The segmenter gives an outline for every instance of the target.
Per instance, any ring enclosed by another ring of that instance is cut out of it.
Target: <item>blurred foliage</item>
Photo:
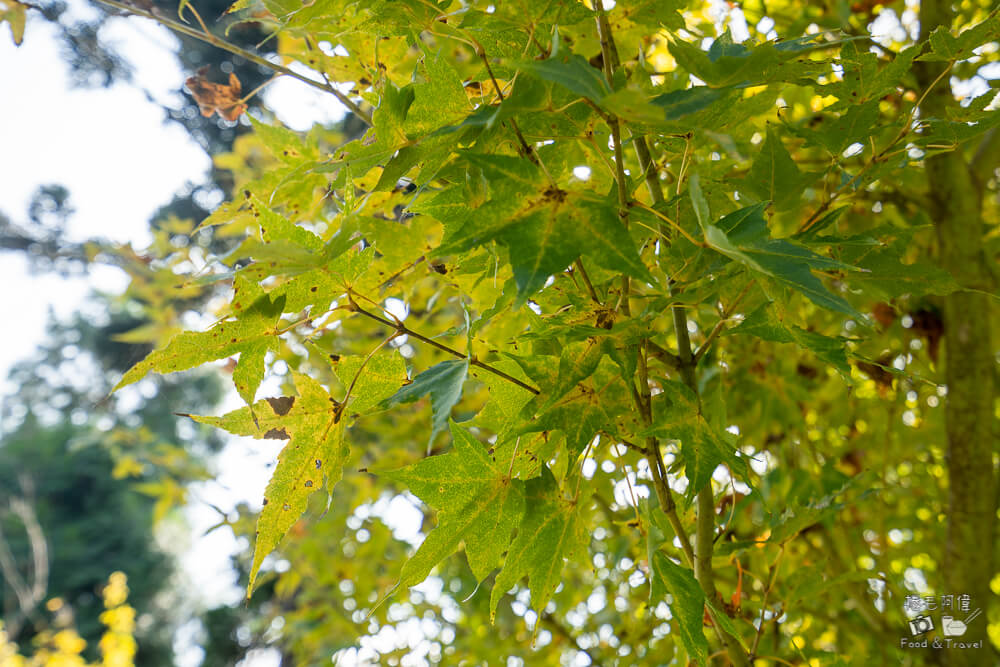
[[[126,667],[134,664],[137,658],[135,634],[135,609],[126,602],[129,591],[126,574],[117,570],[110,577],[102,593],[104,611],[100,613],[100,621],[104,628],[98,643],[101,658],[93,662],[86,661],[83,655],[88,643],[71,624],[64,619],[58,630],[42,632],[34,638],[34,652],[29,655],[22,655],[16,643],[10,641],[0,620],[0,667],[85,667],[89,665],[105,667]],[[46,606],[47,610],[57,615],[63,610],[63,600],[53,597]],[[142,664],[154,664],[139,656]]]

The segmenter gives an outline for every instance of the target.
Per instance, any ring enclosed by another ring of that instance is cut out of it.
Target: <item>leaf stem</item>
[[[280,64],[272,62],[263,57],[222,39],[207,31],[202,32],[185,24],[162,15],[154,10],[148,10],[116,0],[96,0],[98,3],[115,8],[126,13],[150,19],[176,32],[199,40],[239,56],[251,62],[296,79],[318,89],[333,95],[346,107],[371,127],[373,123],[371,114],[362,108],[333,86],[327,83],[317,81]]]
[[[693,237],[676,222],[658,210],[634,199],[631,203],[632,206],[636,206],[653,214],[670,225],[690,242],[699,247],[708,247],[704,241],[700,241]]]
[[[761,637],[762,637],[765,623],[765,614],[767,606],[768,598],[773,588],[775,582],[782,558],[785,552],[785,543],[781,543],[779,552],[770,568],[769,576],[767,584],[763,592],[760,617],[757,629],[750,651],[750,659],[752,662],[755,658]]]
[[[368,353],[355,373],[348,387],[343,400],[337,408],[335,418],[335,423],[339,420],[343,412],[364,369],[375,354],[393,340],[403,334],[397,330],[382,341]]]
[[[857,181],[875,164],[885,159],[890,155],[889,151],[893,149],[899,141],[912,131],[913,120],[917,111],[929,94],[953,67],[955,61],[951,61],[942,71],[925,89],[911,110],[902,128],[889,144],[880,152],[876,154],[873,147],[872,157],[864,164],[859,172],[848,181],[836,189],[827,200],[822,203],[800,228],[798,232],[800,234],[808,231],[841,195]]]
[[[575,262],[574,265],[576,269],[580,274],[589,295],[592,300],[599,305],[604,306],[598,296],[594,287],[585,269],[581,259],[578,258]]]
[[[353,294],[349,292],[350,306],[351,310],[394,329],[401,335],[406,335],[461,359],[469,359],[471,365],[476,366],[508,381],[536,395],[542,393],[538,389],[476,358],[432,339],[407,327],[401,322],[394,322],[369,311],[362,309],[353,299]]]
[[[720,319],[713,328],[706,340],[702,343],[694,353],[693,362],[696,366],[715,340],[721,333],[724,329],[727,321],[732,316],[733,312],[755,283],[755,279],[751,279],[744,287],[740,293],[723,313]]]
[[[527,142],[518,125],[515,119],[512,117],[502,122],[510,125],[516,136],[520,144],[525,157],[542,169],[550,185],[555,186],[555,181],[534,150]],[[482,60],[493,85],[495,92],[501,103],[505,100],[500,86],[495,76],[484,48],[478,41],[471,37],[469,37],[477,54]]]

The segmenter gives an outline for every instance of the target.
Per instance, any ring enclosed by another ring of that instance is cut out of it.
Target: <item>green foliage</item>
[[[956,65],[996,36],[996,12],[963,33],[933,32],[927,43],[869,50],[868,41],[807,26],[832,20],[793,3],[773,18],[782,40],[755,33],[741,43],[693,3],[619,3],[607,11],[576,3],[334,2],[237,4],[233,10],[267,20],[283,56],[352,85],[351,95],[371,127],[352,141],[318,127],[303,136],[256,118],[254,134],[221,158],[244,196],[224,204],[205,224],[242,242],[220,261],[216,282],[233,281],[233,294],[215,326],[169,338],[121,378],[122,388],[153,372],[168,373],[239,355],[229,369],[246,406],[222,417],[194,417],[239,435],[286,439],[259,515],[249,584],[276,577],[275,594],[290,600],[285,642],[305,665],[353,645],[345,636],[377,631],[413,612],[438,610],[453,638],[437,648],[451,662],[488,662],[539,636],[538,664],[556,664],[576,650],[601,663],[662,664],[726,652],[731,663],[825,661],[836,650],[861,663],[905,657],[895,638],[907,621],[900,602],[910,568],[933,571],[915,541],[940,538],[942,529],[910,518],[938,516],[940,497],[901,494],[899,480],[938,487],[943,455],[934,297],[969,288],[935,263],[926,226],[926,151],[965,151],[995,123],[984,100],[926,119],[910,68],[917,58]],[[404,492],[421,499],[428,520],[412,541],[391,535],[379,499]],[[873,469],[878,500],[854,492],[849,480]],[[821,559],[814,595],[805,601],[798,572]],[[297,392],[253,402],[268,375]],[[273,551],[288,556],[292,569],[281,574],[264,560]],[[845,16],[841,28],[862,33],[867,23]],[[845,615],[831,632],[821,630],[831,612]],[[327,515],[312,494],[326,482]],[[422,597],[436,579],[444,591],[435,600]],[[339,619],[315,599],[337,600]],[[373,575],[350,565],[362,553]],[[187,288],[210,290],[205,276]]]
[[[306,375],[296,374],[297,396],[269,398],[219,418],[193,417],[196,421],[213,425],[238,435],[251,435],[263,438],[290,440],[279,457],[275,472],[265,493],[264,506],[258,521],[256,547],[250,574],[248,593],[252,590],[260,565],[305,510],[308,497],[325,484],[331,487],[339,480],[349,451],[345,444],[341,405],[326,392],[320,384]]]
[[[481,581],[499,565],[510,542],[510,536],[521,520],[525,503],[524,483],[510,478],[510,466],[494,460],[485,447],[464,430],[453,424],[452,432],[455,449],[452,453],[431,457],[405,468],[383,473],[387,478],[403,484],[426,503],[438,511],[438,527],[429,534],[413,557],[403,566],[399,585],[411,586],[422,582],[437,564],[464,543],[472,573]]]

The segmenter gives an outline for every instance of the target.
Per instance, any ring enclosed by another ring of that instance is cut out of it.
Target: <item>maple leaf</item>
[[[233,307],[236,318],[223,321],[204,332],[184,332],[171,339],[163,348],[155,350],[125,373],[112,392],[142,379],[151,371],[171,374],[239,353],[240,358],[233,374],[234,383],[241,397],[248,403],[252,403],[263,376],[266,352],[277,349],[278,343],[276,326],[284,306],[284,298],[280,296],[272,300],[259,285],[238,275],[234,281]]]
[[[688,493],[689,500],[710,481],[712,473],[721,464],[726,464],[746,480],[748,464],[745,459],[737,456],[735,448],[728,443],[726,437],[710,424],[703,414],[698,396],[681,382],[662,379],[662,400],[654,402],[654,413],[653,424],[641,435],[652,435],[662,439],[674,439],[680,441],[686,476],[689,480]]]
[[[455,449],[447,454],[426,458],[411,466],[381,473],[385,477],[404,484],[424,502],[438,510],[438,524],[403,567],[398,586],[413,586],[423,581],[435,565],[454,552],[464,540],[468,562],[477,580],[481,581],[499,564],[513,531],[521,521],[525,506],[524,482],[510,478],[508,462],[493,460],[484,445],[453,422],[450,426]]]
[[[310,495],[325,485],[329,491],[341,477],[343,466],[350,453],[344,440],[345,420],[341,419],[340,404],[315,380],[304,374],[293,372],[294,382],[299,395],[266,399],[219,417],[185,415],[198,422],[218,427],[237,435],[266,439],[290,439],[279,455],[273,475],[266,488],[263,507],[257,522],[256,542],[247,592],[249,596],[263,560],[276,546],[304,512]]]
[[[543,466],[541,476],[527,481],[526,513],[516,537],[508,552],[503,568],[496,578],[490,600],[491,620],[495,619],[496,611],[500,598],[524,576],[528,575],[532,606],[541,614],[560,582],[565,558],[575,558],[578,551],[585,548],[587,533],[579,511],[582,503],[580,498],[568,499],[564,497],[550,470]]]
[[[763,213],[768,202],[761,202],[726,215],[715,223],[706,225],[704,229],[706,240],[710,247],[756,272],[770,277],[800,292],[819,306],[864,320],[863,316],[841,297],[830,292],[811,270],[859,271],[857,267],[816,254],[809,249],[785,239],[775,239],[770,236]]]
[[[651,554],[650,564],[652,573],[650,591],[651,598],[654,603],[669,593],[673,599],[671,606],[672,613],[677,620],[681,640],[691,656],[701,665],[706,664],[708,652],[708,643],[703,630],[703,621],[705,605],[705,596],[700,586],[690,571],[672,562],[661,551],[657,550]]]
[[[432,430],[429,441],[429,446],[439,432],[443,430],[450,416],[452,408],[456,405],[461,397],[463,387],[468,375],[470,364],[468,359],[444,361],[419,374],[408,384],[402,387],[392,396],[385,401],[386,407],[415,401],[429,394],[431,398],[432,410]]]
[[[242,88],[241,84],[235,73],[230,72],[228,84],[221,84],[210,81],[205,77],[210,67],[206,66],[199,69],[195,75],[188,78],[185,82],[185,86],[195,99],[203,116],[209,117],[217,111],[221,117],[229,121],[235,121],[247,110],[247,105],[240,98]]]
[[[0,0],[0,22],[6,21],[9,25],[13,41],[18,47],[23,41],[26,19],[26,12],[28,5],[17,0]]]

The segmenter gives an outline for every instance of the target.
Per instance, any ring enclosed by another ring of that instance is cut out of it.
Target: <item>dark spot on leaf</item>
[[[312,480],[306,480],[304,484],[304,485],[306,488],[310,488],[314,485],[313,484]]]
[[[293,406],[295,401],[295,397],[289,396],[284,397],[270,398],[266,399],[276,415],[281,416],[285,415],[290,411]]]
[[[263,435],[264,439],[273,439],[286,440],[290,438],[290,437],[284,428],[272,428]]]
[[[268,503],[270,501],[266,498],[264,498],[262,503],[265,507]]]
[[[236,338],[232,338],[231,341],[232,343],[236,343],[238,339]]]
[[[369,470],[365,467],[361,468],[359,468],[358,472],[365,473],[369,472],[367,471]]]
[[[329,357],[333,362],[338,362],[340,359],[340,355],[334,354],[330,354]]]
[[[318,289],[317,285],[310,288],[311,293],[312,292],[316,292]]]
[[[431,264],[431,268],[437,273],[443,275],[447,274],[447,270],[446,266],[442,263],[435,263]]]
[[[315,465],[316,469],[320,469],[322,464],[321,460],[320,459],[316,459],[315,461]]]

